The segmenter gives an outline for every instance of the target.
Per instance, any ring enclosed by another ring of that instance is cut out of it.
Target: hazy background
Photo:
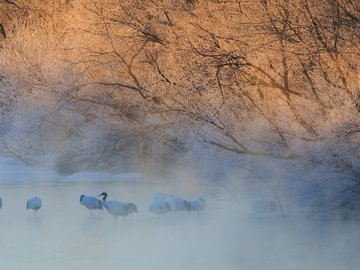
[[[93,269],[194,268],[227,269],[354,269],[358,266],[358,222],[360,215],[360,70],[359,1],[277,0],[229,1],[207,0],[120,1],[116,0],[18,0],[0,2],[0,196],[4,202],[0,214],[0,268],[13,269]],[[106,212],[96,212],[91,218],[79,201],[80,194],[97,195],[104,191],[109,192],[109,198],[132,201],[138,205],[139,214],[124,223],[120,218],[116,224]],[[188,200],[201,195],[209,202],[202,215],[182,213],[157,217],[147,211],[147,206],[154,193],[159,191],[171,193]],[[37,218],[25,208],[26,198],[39,195],[44,201]],[[276,212],[262,209],[263,204],[276,206]]]

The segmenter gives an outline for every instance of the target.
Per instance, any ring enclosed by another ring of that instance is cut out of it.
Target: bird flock
[[[164,214],[170,212],[174,212],[175,214],[179,211],[185,211],[189,212],[194,211],[198,213],[205,209],[206,204],[206,200],[202,198],[197,198],[190,201],[177,197],[174,195],[162,192],[155,193],[148,206],[148,211],[155,214],[159,215]],[[115,221],[116,221],[119,216],[121,216],[125,219],[129,216],[133,214],[138,212],[138,208],[135,204],[131,202],[111,200],[107,200],[108,195],[107,192],[103,192],[96,197],[94,196],[87,196],[83,194],[80,197],[80,204],[87,208],[92,216],[92,210],[102,210],[104,207],[108,213],[113,216]]]
[[[148,211],[154,214],[159,215],[165,214],[173,211],[175,214],[180,211],[195,212],[199,213],[205,209],[207,201],[202,198],[196,198],[189,201],[171,194],[163,192],[156,192],[153,196],[148,206]],[[107,192],[103,192],[96,196],[88,196],[81,194],[79,203],[89,210],[90,215],[93,216],[93,210],[101,210],[106,209],[107,213],[114,217],[115,222],[120,215],[125,219],[133,214],[138,212],[137,206],[132,202],[116,200],[107,200],[108,194]],[[26,209],[35,211],[36,217],[38,211],[42,205],[42,201],[39,197],[35,196],[28,199],[26,203]],[[0,210],[2,207],[2,200],[0,197]]]
[[[185,211],[189,212],[194,211],[199,213],[201,211],[205,209],[207,203],[205,199],[201,198],[196,198],[189,201],[171,194],[166,193],[162,192],[157,192],[159,193],[155,193],[152,199],[149,204],[148,208],[149,212],[160,215],[173,211],[175,214],[179,211]]]

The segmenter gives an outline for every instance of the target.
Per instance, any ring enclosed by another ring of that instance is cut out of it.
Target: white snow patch
[[[143,174],[139,173],[128,173],[116,174],[116,175],[105,172],[78,172],[80,173],[75,173],[63,179],[63,181],[68,182],[97,182],[95,183],[102,182],[135,182],[139,181],[143,179]]]
[[[27,182],[50,182],[55,181],[61,179],[60,175],[50,168],[41,166],[28,166],[13,158],[8,158],[0,157],[0,184],[7,184]]]

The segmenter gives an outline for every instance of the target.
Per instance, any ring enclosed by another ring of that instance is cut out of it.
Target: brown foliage
[[[307,0],[209,1],[204,0],[192,1],[173,0],[153,1],[119,1],[115,0],[89,1],[50,1],[40,5],[37,1],[30,1],[28,15],[16,20],[24,22],[17,30],[34,32],[37,26],[43,35],[51,37],[50,48],[56,57],[58,73],[67,72],[69,79],[48,90],[51,96],[58,87],[61,98],[65,97],[78,108],[102,108],[120,121],[130,121],[137,131],[144,130],[145,119],[154,117],[160,120],[152,127],[168,129],[170,123],[180,129],[186,124],[192,127],[203,141],[227,151],[244,155],[319,162],[335,160],[343,162],[338,154],[344,146],[356,150],[359,146],[359,35],[359,1],[334,0],[330,1]],[[44,75],[43,85],[47,85],[49,76],[40,71],[44,62],[39,62],[39,70],[34,73]],[[352,168],[355,160],[346,160],[347,168]],[[35,19],[30,14],[45,14]]]

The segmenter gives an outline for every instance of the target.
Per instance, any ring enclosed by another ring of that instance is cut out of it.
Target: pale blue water
[[[107,269],[111,270],[126,269],[168,270],[187,269],[264,270],[345,269],[358,269],[360,258],[360,224],[356,222],[321,222],[290,218],[257,218],[233,209],[227,207],[230,203],[226,198],[208,197],[209,208],[201,215],[182,213],[165,215],[158,217],[147,211],[147,203],[159,186],[147,184],[112,183],[46,184],[29,184],[19,183],[15,185],[0,185],[0,191],[4,206],[0,211],[0,269],[35,270],[70,269]],[[138,206],[139,213],[125,222],[120,218],[117,223],[104,211],[94,212],[93,217],[79,202],[80,194],[96,195],[106,190],[113,199],[133,200]],[[43,204],[36,218],[33,212],[24,210],[26,199],[34,195],[41,196]]]

